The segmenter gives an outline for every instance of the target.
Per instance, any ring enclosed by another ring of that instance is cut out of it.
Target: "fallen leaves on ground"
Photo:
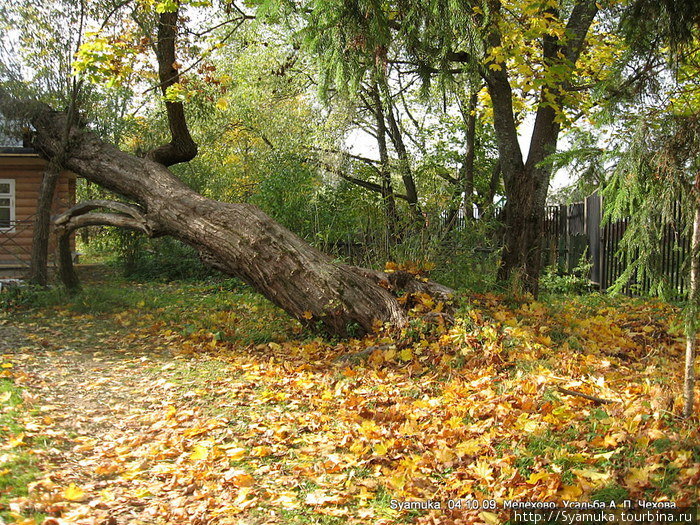
[[[14,498],[5,510],[19,523],[32,524],[32,512],[49,515],[48,524],[445,523],[500,523],[509,518],[502,501],[620,500],[624,499],[673,500],[681,507],[699,503],[700,465],[697,420],[679,421],[682,342],[670,327],[675,311],[659,301],[617,300],[510,303],[490,294],[462,299],[452,326],[441,316],[425,317],[444,308],[428,296],[412,296],[412,321],[403,331],[385,329],[372,336],[333,344],[319,338],[242,345],[226,338],[228,325],[181,330],[160,320],[158,312],[140,307],[100,318],[61,310],[20,318],[24,341],[3,349],[3,374],[25,390],[26,415],[0,448],[0,475],[3,459],[17,449],[31,450],[42,464],[43,476],[29,484],[27,496]],[[398,510],[392,501],[441,501],[440,510]],[[461,508],[447,509],[449,500],[466,502]]]

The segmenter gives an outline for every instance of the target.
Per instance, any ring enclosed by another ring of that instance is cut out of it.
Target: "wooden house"
[[[9,277],[21,277],[29,267],[31,254],[33,231],[40,186],[47,162],[20,140],[9,137],[0,132],[0,276]],[[60,176],[54,197],[52,215],[66,210],[75,203],[76,176],[69,172],[64,172]],[[53,260],[54,242],[49,248],[50,260]]]

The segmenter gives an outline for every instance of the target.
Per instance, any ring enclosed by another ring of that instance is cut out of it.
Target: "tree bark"
[[[179,102],[173,102],[166,99],[165,103],[171,137],[171,141],[147,153],[148,158],[165,166],[171,166],[175,164],[192,160],[197,154],[197,146],[191,136],[186,122],[183,103]],[[167,95],[168,88],[178,83],[180,79],[177,67],[175,43],[177,32],[177,24],[180,11],[162,13],[159,17],[158,24],[158,37],[156,49],[160,87],[163,95]]]
[[[691,242],[690,263],[689,309],[690,314],[686,322],[686,343],[684,389],[684,406],[683,413],[684,417],[689,418],[693,415],[694,410],[695,366],[698,338],[698,314],[700,310],[700,174],[697,173],[695,183],[695,209],[693,225],[693,234]]]
[[[474,211],[473,207],[474,197],[474,168],[476,141],[476,111],[478,91],[474,88],[469,97],[466,110],[461,111],[465,125],[465,153],[463,162],[460,168],[460,177],[462,184],[462,190],[464,194],[463,202],[465,217],[468,221],[474,219]]]
[[[129,155],[102,141],[91,133],[72,126],[64,166],[91,181],[137,202],[153,231],[172,236],[196,248],[204,262],[225,273],[243,279],[270,300],[307,325],[319,324],[330,333],[344,336],[354,332],[361,333],[372,331],[378,323],[405,324],[406,316],[391,292],[362,273],[348,266],[334,264],[330,258],[272,220],[257,207],[247,204],[222,203],[205,198],[187,187],[161,164]],[[57,153],[61,146],[58,132],[65,124],[65,115],[44,108],[32,121],[36,131],[35,144],[38,150],[49,157]]]
[[[541,261],[541,235],[546,199],[552,168],[543,162],[551,154],[555,152],[560,128],[552,103],[561,104],[561,96],[565,80],[556,85],[544,86],[539,96],[539,103],[526,163],[523,162],[513,110],[513,96],[505,62],[491,62],[484,75],[493,105],[495,130],[498,144],[500,165],[502,171],[507,200],[504,212],[505,228],[504,247],[498,275],[500,280],[510,279],[515,272],[520,275],[525,290],[537,295]],[[573,71],[584,44],[585,38],[598,10],[595,0],[579,0],[573,7],[566,29],[567,38],[563,42],[552,36],[543,36],[543,57],[546,67],[558,65]],[[501,45],[501,36],[495,24],[488,38],[489,47],[495,48]]]
[[[384,112],[377,82],[374,82],[371,90],[371,94],[374,106],[373,110],[377,126],[377,141],[380,159],[381,193],[383,201],[387,226],[387,235],[389,247],[393,246],[400,241],[399,226],[399,218],[395,200],[390,168],[388,150],[386,139],[387,132],[385,122]]]
[[[384,115],[388,126],[383,126],[388,133],[397,155],[399,164],[399,169],[406,192],[407,200],[410,209],[414,217],[418,220],[418,224],[423,226],[424,222],[421,209],[419,205],[417,188],[411,171],[410,158],[403,139],[402,132],[394,113],[394,105],[385,74],[381,73],[380,83],[381,93],[383,94],[385,105]],[[378,99],[380,106],[382,101]]]
[[[61,170],[60,164],[56,161],[49,161],[44,172],[37,202],[37,211],[34,225],[29,275],[29,281],[40,286],[46,286],[48,281],[48,248],[51,229],[51,210],[56,187]]]

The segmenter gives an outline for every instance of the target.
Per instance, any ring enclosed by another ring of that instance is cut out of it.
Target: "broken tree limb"
[[[54,218],[54,224],[58,226],[68,221],[72,218],[78,216],[83,215],[96,209],[108,209],[125,214],[135,219],[140,219],[144,217],[144,210],[137,205],[115,201],[103,200],[89,200],[78,203],[63,213]]]
[[[562,387],[557,387],[557,390],[562,393],[568,395],[580,397],[590,400],[598,404],[610,404],[616,401],[601,398],[582,393],[577,391],[566,389]]]
[[[423,279],[408,272],[404,271],[384,272],[376,270],[354,266],[349,266],[352,270],[357,272],[388,288],[396,295],[400,295],[403,293],[425,293],[440,301],[447,302],[454,298],[455,290],[436,282]]]

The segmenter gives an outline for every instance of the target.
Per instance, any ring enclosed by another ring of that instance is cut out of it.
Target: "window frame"
[[[0,193],[0,198],[9,198],[10,202],[9,207],[10,212],[9,216],[10,226],[8,227],[4,227],[0,226],[0,232],[5,233],[11,233],[15,231],[16,211],[15,188],[15,179],[0,179],[0,184],[9,184],[9,193]]]

